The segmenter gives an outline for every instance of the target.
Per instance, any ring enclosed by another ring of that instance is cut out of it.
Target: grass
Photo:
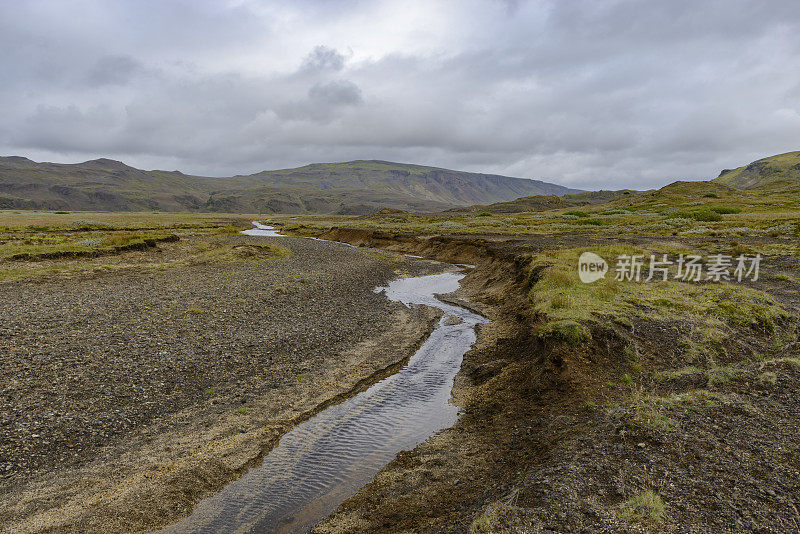
[[[617,510],[617,516],[624,521],[648,524],[657,524],[664,523],[666,508],[662,499],[658,494],[651,490],[644,490],[621,504]]]
[[[669,411],[673,406],[674,400],[653,395],[649,395],[637,390],[630,395],[623,406],[624,410],[621,415],[623,424],[628,427],[653,432],[670,432],[679,426],[677,420],[670,416]]]
[[[292,254],[282,246],[254,244],[238,247],[214,237],[234,234],[259,216],[247,215],[88,212],[70,213],[35,211],[18,212],[0,211],[0,282],[70,277],[135,268],[151,271],[158,271],[174,267],[203,263],[225,263],[286,258]],[[168,250],[173,254],[130,254],[124,251],[148,244],[157,245],[151,249],[157,252]]]
[[[634,381],[630,374],[626,373],[621,376],[620,380],[625,384],[629,385],[633,384]]]
[[[732,366],[714,366],[706,371],[710,384],[716,385],[720,385],[728,383],[732,381],[738,380],[741,371]]]
[[[577,209],[558,197],[550,196],[529,197],[506,203],[500,203],[473,210],[467,209],[436,213],[418,213],[389,210],[366,216],[301,215],[297,220],[280,214],[271,218],[279,224],[285,224],[288,230],[299,235],[312,235],[332,226],[399,231],[423,234],[482,234],[487,233],[505,235],[552,234],[579,231],[610,235],[685,235],[689,236],[798,235],[800,218],[800,184],[793,182],[767,189],[737,190],[718,182],[676,182],[658,190],[634,194],[601,196],[605,203],[594,205],[584,205]]]
[[[404,257],[400,255],[376,250],[371,250],[363,250],[364,253],[372,258],[385,263],[395,264],[405,261]]]
[[[738,187],[752,187],[759,184],[770,183],[788,179],[797,179],[797,166],[800,162],[800,152],[790,152],[761,159],[746,166],[724,172],[716,181],[723,184]]]
[[[582,325],[604,322],[609,319],[621,324],[630,324],[637,318],[645,320],[680,320],[695,324],[699,330],[712,333],[724,324],[746,326],[769,334],[790,315],[768,294],[742,284],[728,283],[695,284],[671,279],[655,282],[617,281],[611,271],[605,278],[590,284],[582,283],[578,276],[578,257],[585,251],[593,252],[609,261],[621,255],[641,255],[649,259],[651,252],[640,248],[615,245],[548,250],[533,256],[531,266],[537,277],[530,287],[530,300],[534,311],[547,320],[537,326],[537,332],[542,336],[554,336],[573,341],[579,341],[587,335]],[[670,253],[677,254],[686,251],[674,248]],[[647,275],[647,263],[642,274]]]
[[[504,532],[517,526],[522,522],[516,507],[507,504],[499,503],[495,503],[484,510],[471,524],[469,530],[469,534],[487,534],[500,532]]]

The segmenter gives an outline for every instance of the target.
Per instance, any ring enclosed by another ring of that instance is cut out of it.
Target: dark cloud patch
[[[345,62],[345,56],[334,49],[322,45],[318,45],[308,54],[303,63],[302,70],[307,71],[339,71],[343,69]]]

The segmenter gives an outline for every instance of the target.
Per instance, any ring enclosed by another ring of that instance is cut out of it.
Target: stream
[[[406,306],[427,305],[443,310],[443,316],[428,338],[401,370],[337,405],[331,406],[285,434],[261,463],[214,495],[200,501],[190,516],[163,531],[169,533],[229,532],[262,533],[307,532],[366,484],[401,451],[412,449],[437,432],[452,426],[458,417],[458,408],[450,402],[452,386],[464,356],[476,339],[475,326],[488,320],[464,308],[442,302],[434,295],[450,293],[458,289],[464,274],[448,272],[440,274],[397,279],[375,290]],[[248,235],[276,237],[281,236],[272,228],[258,223],[256,228],[243,232]]]

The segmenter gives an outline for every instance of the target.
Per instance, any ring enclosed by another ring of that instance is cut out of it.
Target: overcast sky
[[[23,155],[39,161],[75,162],[106,156],[144,169],[177,169],[193,174],[228,175],[328,161],[382,159],[541,179],[585,189],[659,186],[678,179],[705,179],[763,156],[800,149],[800,0],[588,0],[584,1],[416,0],[361,1],[171,0],[89,1],[58,0],[0,1],[0,155]]]

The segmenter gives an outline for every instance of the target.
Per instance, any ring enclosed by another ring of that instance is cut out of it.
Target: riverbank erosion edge
[[[350,228],[331,228],[314,232],[319,237],[449,262],[475,264],[457,294],[492,321],[481,329],[478,342],[466,355],[452,394],[464,411],[457,424],[394,460],[367,486],[314,529],[316,533],[371,532],[645,532],[678,531],[793,532],[799,528],[800,446],[795,438],[800,409],[796,388],[800,374],[800,342],[797,329],[800,301],[795,281],[798,268],[794,252],[769,243],[748,243],[750,252],[766,252],[759,280],[742,284],[626,283],[580,284],[576,269],[579,252],[590,250],[605,256],[621,254],[725,253],[731,245],[714,238],[607,237],[585,233],[519,237],[418,235]]]

